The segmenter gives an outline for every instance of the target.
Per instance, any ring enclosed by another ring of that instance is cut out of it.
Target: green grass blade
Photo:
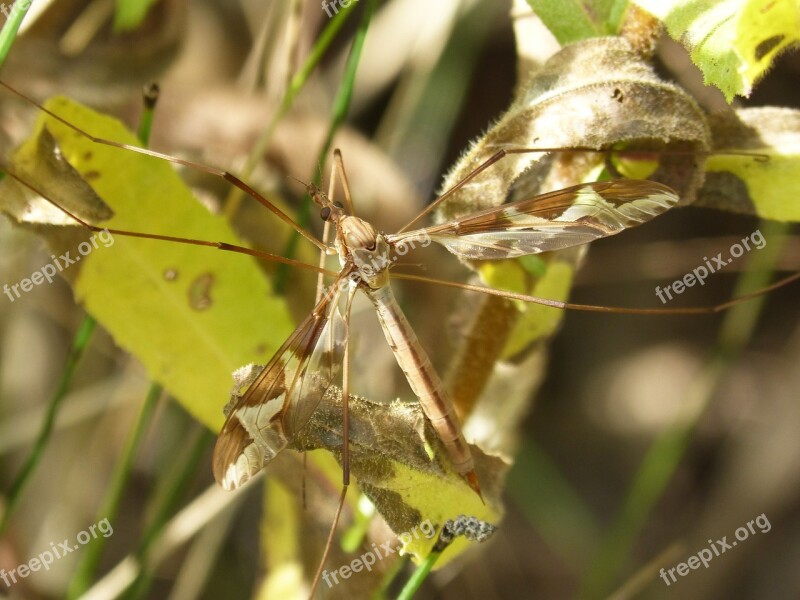
[[[635,476],[625,501],[608,534],[597,550],[595,559],[585,575],[578,597],[587,599],[605,597],[615,584],[626,563],[638,536],[683,458],[692,439],[693,434],[720,380],[741,354],[754,332],[765,298],[761,297],[735,306],[726,313],[717,341],[704,368],[688,392],[690,405],[702,406],[692,422],[675,425],[658,436],[647,452]],[[750,254],[746,270],[737,284],[734,297],[764,288],[772,277],[777,260],[785,244],[789,230],[789,224],[764,221],[759,229],[770,242],[762,251]]]
[[[190,439],[186,441],[189,449],[175,461],[175,468],[167,470],[163,475],[160,492],[156,496],[156,503],[149,523],[141,537],[135,554],[142,569],[135,582],[122,596],[125,600],[133,600],[146,597],[152,583],[154,573],[148,569],[148,555],[154,542],[160,535],[171,516],[177,512],[186,490],[197,473],[209,447],[213,444],[215,437],[206,429],[196,425]]]
[[[159,92],[158,84],[152,83],[145,86],[143,90],[143,111],[140,120],[137,135],[143,147],[149,147],[153,124],[156,104],[158,100]]]

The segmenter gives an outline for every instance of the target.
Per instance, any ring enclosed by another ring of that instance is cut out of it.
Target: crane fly
[[[386,235],[379,233],[371,224],[345,211],[343,206],[312,185],[307,190],[320,209],[322,219],[336,227],[335,248],[342,267],[333,285],[233,406],[228,407],[227,419],[216,445],[213,464],[215,477],[227,490],[239,487],[262,469],[266,462],[287,445],[290,437],[304,425],[339,372],[348,381],[347,370],[342,368],[346,351],[349,310],[338,311],[339,297],[347,290],[349,308],[353,292],[361,290],[374,306],[382,329],[397,362],[447,452],[454,468],[477,494],[481,494],[473,460],[465,440],[452,401],[397,302],[390,285],[390,270],[398,256],[407,254],[407,248],[436,242],[461,258],[473,260],[497,260],[561,249],[611,235],[647,221],[676,205],[679,196],[662,184],[644,180],[622,180],[581,185],[492,208],[427,228]],[[343,172],[341,154],[337,152],[336,167]]]
[[[742,299],[709,308],[645,309],[618,309],[548,300],[481,286],[391,272],[399,256],[434,242],[466,261],[501,260],[569,248],[618,233],[644,223],[676,206],[679,195],[663,184],[647,180],[619,180],[583,184],[519,200],[426,227],[410,229],[425,215],[507,155],[541,152],[538,148],[508,147],[493,154],[395,234],[385,234],[356,215],[341,154],[337,149],[327,193],[309,183],[306,190],[319,208],[326,230],[320,241],[246,183],[227,171],[135,146],[95,137],[0,81],[4,87],[92,142],[127,150],[201,170],[219,176],[253,197],[322,252],[322,256],[337,254],[341,267],[337,273],[305,262],[223,242],[100,227],[84,220],[52,199],[35,184],[6,165],[6,174],[40,195],[89,231],[106,231],[110,234],[208,247],[254,256],[319,273],[317,304],[265,365],[254,373],[225,409],[226,420],[215,445],[212,463],[215,478],[225,490],[241,487],[292,441],[310,419],[327,391],[341,378],[343,407],[342,436],[342,490],[336,515],[320,566],[324,565],[349,484],[348,403],[350,389],[349,326],[353,298],[360,290],[374,306],[384,336],[453,468],[479,497],[482,493],[472,454],[463,435],[451,398],[395,298],[389,281],[393,278],[442,285],[560,308],[645,314],[695,314],[715,312]],[[345,204],[333,200],[337,178],[341,177]],[[799,277],[795,274],[757,293],[763,293]],[[323,290],[322,276],[332,276],[334,282]],[[333,245],[327,243],[329,228],[335,229]]]

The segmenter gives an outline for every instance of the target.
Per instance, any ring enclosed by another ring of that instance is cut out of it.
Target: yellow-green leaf
[[[73,282],[77,299],[112,335],[116,343],[139,358],[151,377],[165,386],[191,414],[216,431],[222,425],[222,408],[228,400],[233,369],[249,362],[266,362],[291,331],[291,320],[282,299],[275,296],[254,258],[198,246],[99,234],[91,251],[82,256],[75,240],[65,241],[65,232],[84,232],[79,227],[40,227],[57,253],[68,251],[79,261],[65,272]],[[12,157],[12,166],[22,177],[31,172],[31,166],[41,160],[39,139],[44,127],[56,138],[62,154],[114,212],[114,217],[98,225],[110,228],[243,244],[223,218],[213,215],[198,202],[167,162],[95,144],[47,116],[38,120],[35,134]],[[135,145],[138,140],[120,123],[61,97],[49,101],[48,108],[85,130],[97,136]]]
[[[706,84],[718,86],[730,103],[735,95],[748,96],[757,80],[763,76],[778,53],[800,40],[800,6],[796,0],[709,0],[693,2],[678,0],[636,0],[637,4],[663,21],[671,37],[682,42],[689,49],[693,61],[703,72]]]

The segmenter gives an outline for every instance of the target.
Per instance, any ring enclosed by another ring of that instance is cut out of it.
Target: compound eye
[[[334,201],[333,203],[334,207],[339,208],[337,209],[343,210],[344,208],[343,204],[342,203],[338,201]]]
[[[320,217],[325,221],[329,221],[331,216],[332,211],[330,207],[326,206],[321,209],[320,213]]]

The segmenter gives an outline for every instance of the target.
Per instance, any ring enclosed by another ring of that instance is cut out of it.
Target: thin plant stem
[[[18,474],[12,483],[6,496],[6,505],[0,526],[0,537],[5,533],[11,517],[19,502],[24,490],[36,468],[40,463],[47,445],[50,440],[55,421],[63,400],[70,387],[78,364],[88,344],[96,325],[96,321],[91,316],[86,315],[74,338],[62,375],[56,390],[52,397],[39,433],[31,451]]]
[[[330,152],[334,137],[347,117],[352,99],[356,75],[366,36],[377,4],[377,0],[369,0],[358,28],[354,36],[345,67],[342,79],[333,103],[331,121],[323,144],[318,155],[317,164],[321,165],[321,169],[316,171],[313,179],[314,185],[320,186],[322,177],[321,170],[324,166],[327,157]],[[308,224],[312,202],[310,196],[306,194],[298,210],[297,220],[298,224]],[[279,295],[283,290],[287,281],[289,270],[277,266],[274,288]],[[290,258],[294,256],[299,239],[297,235],[291,235],[284,249],[282,255]]]
[[[271,141],[276,128],[293,104],[297,96],[309,79],[311,74],[325,55],[336,36],[357,4],[351,3],[348,7],[344,8],[333,17],[321,33],[301,68],[292,78],[278,108],[254,146],[244,166],[239,174],[242,179],[249,179],[264,155]],[[229,193],[224,203],[224,215],[230,220],[237,212],[243,198],[243,192],[239,188],[233,187]]]
[[[417,568],[409,579],[406,584],[397,597],[397,600],[411,600],[427,578],[429,574],[441,555],[441,552],[436,551],[432,551],[426,558],[424,562]]]
[[[108,492],[98,512],[96,522],[105,518],[113,522],[118,513],[119,507],[128,481],[132,472],[135,458],[145,431],[151,420],[155,408],[162,393],[162,387],[154,382],[150,388],[140,411],[139,416],[127,440],[120,459],[116,465]],[[107,541],[106,537],[96,537],[86,548],[69,586],[67,598],[72,599],[77,598],[83,594],[89,587],[94,578],[101,557]]]
[[[152,582],[154,574],[147,569],[149,552],[154,542],[159,537],[172,515],[176,513],[192,478],[195,476],[208,449],[214,441],[214,436],[205,428],[197,426],[187,443],[189,449],[182,460],[176,461],[177,466],[166,473],[162,480],[163,490],[157,496],[158,500],[153,511],[153,516],[140,539],[135,556],[142,569],[136,581],[121,597],[131,600],[146,597]]]
[[[16,39],[20,27],[26,15],[32,4],[30,0],[29,2],[16,2],[14,3],[0,32],[0,67],[4,64]]]

